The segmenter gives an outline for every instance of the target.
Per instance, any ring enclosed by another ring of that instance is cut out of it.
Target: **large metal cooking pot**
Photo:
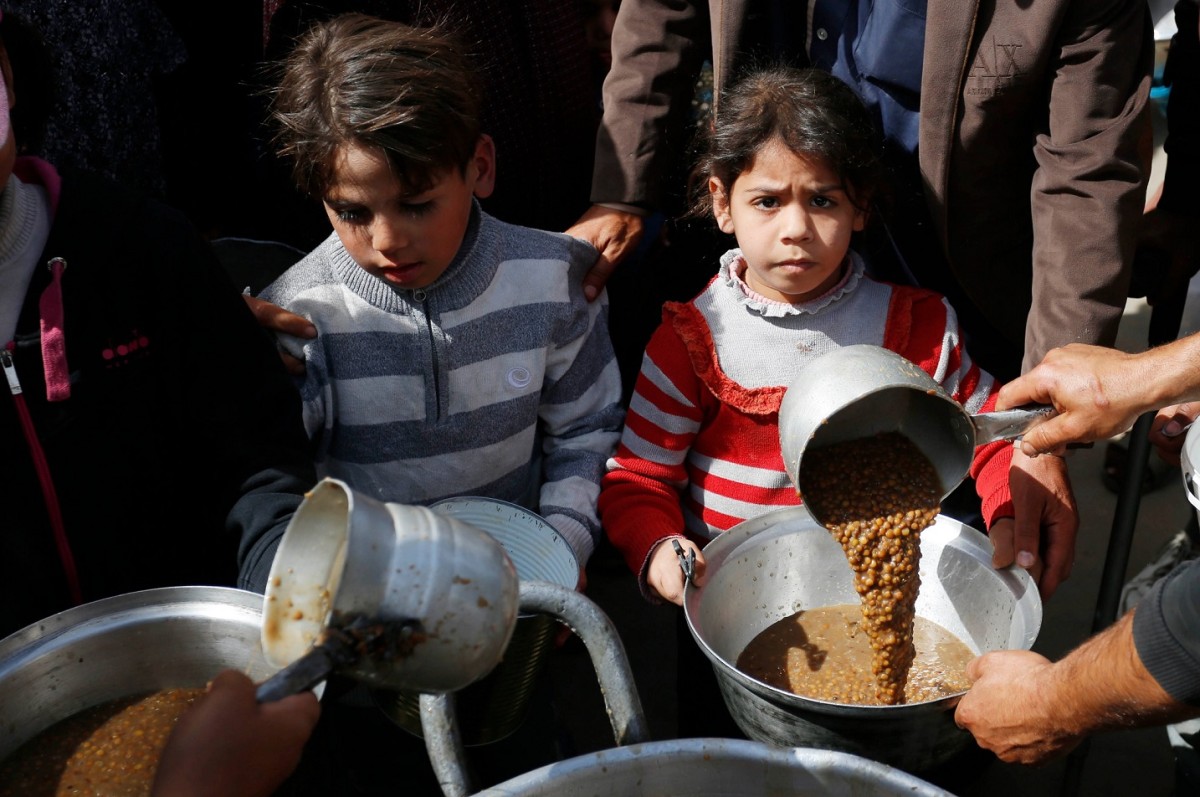
[[[46,618],[0,641],[0,759],[55,723],[88,708],[115,699],[163,689],[202,687],[223,668],[239,669],[256,681],[267,677],[277,669],[265,659],[259,642],[263,596],[227,587],[171,587],[124,594],[79,606]]]
[[[725,739],[683,739],[633,745],[599,752],[548,765],[478,793],[476,797],[630,797],[637,795],[719,795],[723,797],[761,797],[765,795],[821,795],[825,797],[863,797],[892,795],[912,797],[953,797],[947,792],[902,771],[851,754],[826,750],[776,748],[752,741]]]
[[[704,547],[708,577],[703,587],[686,586],[684,604],[686,618],[692,634],[713,665],[727,706],[740,728],[752,739],[784,746],[813,747],[850,752],[916,773],[948,761],[972,743],[972,737],[953,723],[953,711],[960,695],[923,703],[893,706],[844,705],[806,698],[772,687],[737,670],[734,662],[749,642],[769,625],[800,610],[843,604],[859,604],[851,570],[840,546],[801,506],[769,513],[729,529]],[[940,515],[934,525],[922,532],[920,570],[921,585],[915,611],[954,634],[977,654],[997,649],[1029,649],[1041,625],[1041,601],[1031,577],[1021,568],[994,569],[991,564],[992,547],[983,534],[950,518]]]
[[[784,394],[779,413],[780,444],[786,472],[802,496],[805,489],[805,473],[801,465],[805,450],[888,432],[900,432],[910,439],[936,468],[944,498],[967,476],[976,447],[992,441],[1017,437],[1031,426],[1055,413],[1052,407],[1042,406],[971,415],[920,367],[889,349],[862,344],[838,348],[814,359],[802,369]]]

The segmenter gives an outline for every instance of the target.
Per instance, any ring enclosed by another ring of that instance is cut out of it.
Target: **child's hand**
[[[154,797],[268,797],[298,765],[305,744],[316,725],[320,710],[316,697],[310,692],[290,696],[280,701],[262,704],[256,703],[255,683],[237,670],[224,670],[210,684],[207,693],[181,717],[171,734],[159,762],[152,793]]]
[[[290,312],[269,302],[257,298],[248,294],[243,294],[243,299],[260,325],[265,329],[271,332],[288,335],[304,339],[311,339],[317,337],[316,327],[308,319]],[[289,373],[295,376],[302,376],[305,372],[304,361],[294,356],[282,348],[279,348],[280,356]]]
[[[684,537],[676,537],[659,542],[651,554],[647,570],[647,585],[663,599],[682,606],[685,581],[685,577],[678,557],[671,543],[672,539],[678,540],[686,555],[691,551],[696,551],[694,582],[698,587],[703,583],[705,575],[705,558],[697,545]]]

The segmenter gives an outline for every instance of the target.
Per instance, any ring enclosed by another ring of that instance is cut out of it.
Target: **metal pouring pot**
[[[259,700],[273,699],[308,686],[334,670],[374,687],[406,688],[424,692],[447,692],[460,689],[487,675],[500,660],[511,638],[518,614],[518,576],[503,546],[482,530],[424,507],[381,502],[352,490],[345,482],[326,478],[309,493],[288,526],[273,562],[263,605],[262,646],[269,662],[286,669],[259,689]]]
[[[1017,438],[1037,423],[1055,414],[1053,407],[1043,406],[972,415],[920,367],[889,349],[863,344],[843,347],[820,356],[804,367],[786,391],[779,412],[779,434],[785,470],[802,496],[804,492],[804,474],[801,463],[806,450],[886,432],[900,432],[910,439],[934,465],[945,497],[966,477],[977,447],[997,440]]]

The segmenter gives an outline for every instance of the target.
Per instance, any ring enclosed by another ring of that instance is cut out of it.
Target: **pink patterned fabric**
[[[64,312],[61,285],[62,274],[66,266],[65,260],[55,257],[48,263],[51,274],[51,282],[43,292],[39,300],[42,352],[46,386],[47,400],[53,402],[67,400],[70,396],[70,384],[64,330]]]

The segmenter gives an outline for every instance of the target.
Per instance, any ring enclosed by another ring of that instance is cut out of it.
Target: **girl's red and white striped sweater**
[[[719,273],[692,302],[664,305],[663,321],[649,341],[616,455],[609,460],[598,504],[604,530],[645,589],[646,560],[658,543],[683,533],[702,544],[734,525],[770,511],[799,504],[798,496],[784,469],[778,434],[778,410],[786,388],[803,365],[815,356],[846,345],[873,344],[896,351],[923,368],[972,414],[991,410],[999,384],[968,357],[954,311],[942,296],[927,290],[879,282],[865,275],[859,256],[850,253],[845,277],[823,297],[797,305],[774,302],[755,294],[742,279],[746,266],[737,249],[723,256]],[[1008,475],[1012,447],[999,441],[977,449],[970,473],[976,480],[986,524],[1013,513]]]

